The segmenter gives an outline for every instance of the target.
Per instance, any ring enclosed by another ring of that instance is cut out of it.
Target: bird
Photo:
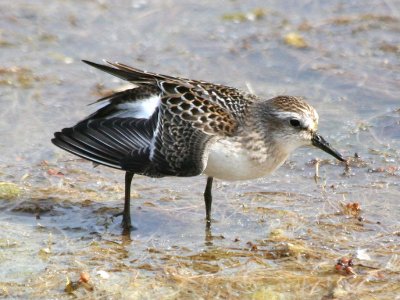
[[[169,176],[182,177],[190,177],[205,174],[207,178],[204,196],[207,226],[211,225],[212,187],[214,178],[227,181],[248,180],[267,176],[281,166],[293,151],[302,146],[315,146],[341,161],[345,161],[344,157],[327,142],[317,131],[319,118],[317,111],[301,97],[295,96],[281,95],[268,99],[225,85],[159,74],[141,70],[121,63],[105,61],[106,65],[83,60],[86,64],[129,82],[132,86],[97,100],[97,110],[75,125],[54,133],[53,144],[71,153],[94,163],[125,171],[125,194],[123,211],[115,216],[122,216],[121,225],[126,232],[133,229],[130,210],[131,182],[135,174],[156,178]]]

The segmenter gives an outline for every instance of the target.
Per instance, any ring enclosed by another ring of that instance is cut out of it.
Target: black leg
[[[207,180],[206,188],[205,189],[204,196],[206,211],[206,221],[208,226],[210,225],[211,221],[211,215],[212,197],[212,189],[213,177],[208,177]]]
[[[132,227],[131,223],[130,208],[130,201],[131,183],[134,173],[127,171],[125,174],[125,196],[124,209],[122,214],[123,218],[122,220],[122,224],[121,224],[125,232],[126,231],[130,231]]]

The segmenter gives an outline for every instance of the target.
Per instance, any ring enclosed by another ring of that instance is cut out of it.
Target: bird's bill
[[[341,161],[345,161],[345,160],[342,155],[329,144],[322,136],[317,133],[314,133],[311,142],[312,140],[312,145],[330,154],[336,158]]]

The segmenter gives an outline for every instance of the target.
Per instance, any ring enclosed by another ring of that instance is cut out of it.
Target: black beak
[[[312,144],[317,147],[326,152],[330,154],[336,158],[341,161],[345,161],[345,160],[341,154],[336,150],[321,136],[317,133],[315,132],[313,135],[312,140]]]

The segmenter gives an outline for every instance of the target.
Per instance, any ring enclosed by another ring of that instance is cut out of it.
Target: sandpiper
[[[174,176],[183,177],[196,176],[205,173],[207,180],[204,195],[207,225],[211,223],[212,186],[213,178],[225,180],[246,180],[266,176],[281,166],[293,150],[301,146],[313,145],[332,155],[340,161],[344,161],[344,157],[317,133],[318,117],[317,111],[300,97],[280,96],[267,100],[231,87],[202,81],[187,79],[147,72],[119,63],[107,63],[111,66],[85,61],[87,64],[134,84],[132,88],[112,94],[97,101],[99,109],[72,127],[56,132],[52,142],[59,147],[78,156],[99,164],[125,171],[125,201],[122,216],[122,225],[125,230],[131,229],[130,205],[130,188],[134,173],[154,177]]]

